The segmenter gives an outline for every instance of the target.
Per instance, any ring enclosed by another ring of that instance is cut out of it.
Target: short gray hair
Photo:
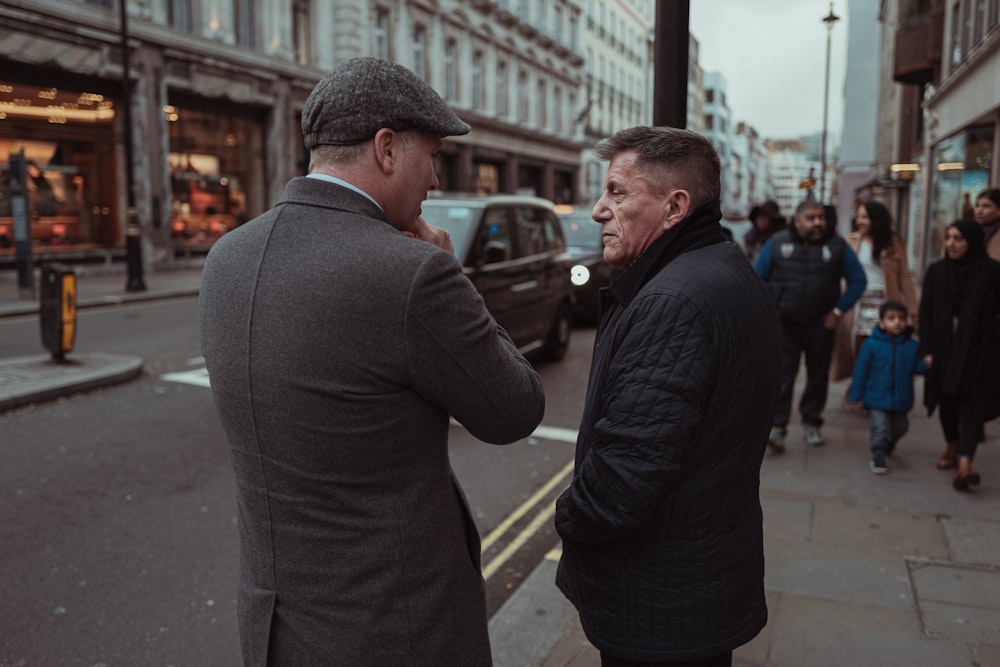
[[[344,146],[326,144],[317,146],[310,151],[309,171],[312,172],[324,166],[339,165],[348,165],[355,164],[365,152],[372,142],[368,141],[357,144]]]
[[[721,199],[721,167],[718,155],[710,141],[697,133],[678,128],[638,126],[623,130],[600,142],[595,149],[596,156],[607,161],[625,151],[635,151],[640,165],[655,169],[654,177],[663,181],[666,186],[687,189],[692,199],[692,206],[697,207],[711,201]]]

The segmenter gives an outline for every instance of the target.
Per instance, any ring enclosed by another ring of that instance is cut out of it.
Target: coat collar
[[[666,231],[651,244],[627,270],[606,290],[622,305],[629,305],[641,288],[669,263],[683,253],[698,248],[722,242],[727,240],[718,221],[722,218],[719,200],[713,200],[697,208],[677,225]]]
[[[296,177],[287,183],[277,204],[298,204],[348,212],[390,223],[383,210],[364,195],[337,184],[316,178]]]

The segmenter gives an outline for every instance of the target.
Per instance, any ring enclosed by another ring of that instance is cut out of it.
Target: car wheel
[[[546,358],[557,361],[563,359],[568,349],[572,329],[573,315],[572,307],[564,301],[559,307],[552,325],[548,334],[544,351]]]

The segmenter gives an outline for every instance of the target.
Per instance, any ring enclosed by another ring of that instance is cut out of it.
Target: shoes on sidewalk
[[[805,424],[804,427],[804,432],[806,443],[811,446],[822,446],[825,442],[818,426],[809,424]]]
[[[886,463],[885,456],[882,452],[877,452],[873,454],[870,464],[870,469],[873,474],[884,475],[889,471]]]
[[[773,452],[779,454],[785,452],[785,444],[786,428],[781,426],[773,426],[770,432],[768,442],[768,448]]]
[[[965,456],[958,458],[958,466],[953,481],[953,489],[961,491],[967,491],[970,485],[979,485],[981,481],[980,475],[971,468],[971,459]]]

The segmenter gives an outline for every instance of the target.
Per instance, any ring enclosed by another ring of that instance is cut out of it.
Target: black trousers
[[[782,322],[781,385],[776,413],[773,422],[775,426],[786,427],[790,420],[793,392],[801,358],[804,353],[807,378],[805,389],[800,399],[799,408],[803,423],[820,427],[823,423],[822,414],[827,402],[830,367],[835,331],[824,328],[821,323],[807,325],[793,324]]]
[[[719,655],[701,659],[689,661],[674,661],[640,662],[611,657],[601,652],[601,663],[602,667],[731,667],[732,663],[732,651]]]
[[[958,456],[964,456],[973,459],[984,428],[982,420],[978,419],[968,403],[955,398],[942,396],[938,406],[940,422],[946,441],[958,443]]]

